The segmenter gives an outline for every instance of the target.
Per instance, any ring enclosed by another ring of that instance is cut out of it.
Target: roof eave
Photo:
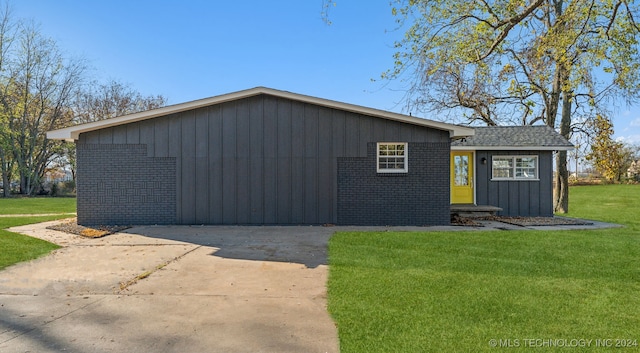
[[[451,150],[473,150],[475,151],[479,150],[494,151],[525,151],[569,151],[575,148],[572,146],[451,146]]]
[[[250,89],[226,94],[146,111],[79,125],[47,132],[47,138],[72,141],[78,139],[81,133],[83,133],[154,118],[212,105],[249,97],[261,94],[267,94],[275,96],[331,108],[343,110],[365,115],[369,115],[392,120],[448,131],[451,138],[471,136],[475,134],[474,129],[466,127],[409,116],[361,106],[283,91],[262,87],[257,87]]]
[[[219,96],[211,97],[184,103],[177,104],[146,111],[130,114],[108,119],[98,121],[47,132],[47,138],[65,140],[78,140],[80,133],[88,132],[96,130],[145,120],[186,111],[241,98],[244,98],[259,94],[255,89],[236,92]]]
[[[362,106],[309,96],[283,91],[276,90],[268,88],[260,87],[264,91],[260,92],[294,100],[300,101],[330,108],[339,109],[365,115],[375,116],[397,121],[449,131],[451,138],[471,136],[475,135],[475,130],[472,128],[410,116]]]

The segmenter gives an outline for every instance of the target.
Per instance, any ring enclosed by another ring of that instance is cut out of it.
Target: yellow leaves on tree
[[[621,176],[624,162],[624,145],[611,139],[614,132],[612,122],[605,117],[598,115],[592,122],[595,135],[591,143],[591,151],[585,158],[592,162],[596,170],[609,182],[615,181],[619,181]]]

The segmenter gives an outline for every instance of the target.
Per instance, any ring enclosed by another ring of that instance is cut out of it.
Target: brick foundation
[[[343,225],[409,226],[450,225],[450,182],[449,177],[450,143],[408,143],[408,173],[376,173],[376,143],[367,143],[367,158],[338,158],[338,224]]]
[[[77,144],[77,198],[78,224],[90,226],[101,225],[127,225],[172,224],[176,223],[176,160],[172,157],[147,157],[147,145],[115,145]]]

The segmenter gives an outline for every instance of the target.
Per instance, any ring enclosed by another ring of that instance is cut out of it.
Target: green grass
[[[7,228],[65,218],[69,217],[68,213],[75,212],[75,199],[69,198],[17,198],[13,199],[0,199],[0,214],[4,215],[19,214],[58,214],[50,216],[30,216],[0,217],[0,270],[19,262],[31,260],[46,254],[60,247],[54,244],[38,239],[7,231]]]
[[[569,212],[568,216],[585,218],[621,224],[633,229],[640,231],[640,216],[639,212],[640,202],[640,185],[599,185],[595,186],[576,186],[570,188],[569,208]]]
[[[62,198],[40,197],[34,197],[32,198],[0,198],[0,215],[17,214],[40,214],[63,213],[73,213],[76,209],[76,198]]]
[[[601,352],[611,348],[596,347],[596,339],[631,339],[640,344],[640,240],[637,211],[640,207],[640,186],[612,185],[571,188],[570,193],[570,216],[625,224],[625,228],[584,231],[387,232],[342,232],[332,236],[329,246],[330,271],[328,287],[329,310],[337,324],[342,352],[494,352],[565,351]],[[528,347],[526,339],[567,339],[593,339],[590,346],[582,349],[537,347]],[[637,347],[623,348],[624,352],[640,351]],[[495,339],[502,348],[489,345],[491,339]]]

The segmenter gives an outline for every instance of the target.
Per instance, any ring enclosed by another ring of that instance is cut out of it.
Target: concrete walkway
[[[335,231],[354,230],[412,230],[427,231],[438,230],[589,229],[617,226],[598,222],[590,225],[568,226],[520,227],[497,222],[485,222],[483,227],[258,227],[188,226],[138,227],[102,238],[93,239],[45,229],[56,221],[13,228],[12,231],[40,238],[65,246],[47,256],[0,271],[0,352],[299,352],[339,352],[337,330],[326,309],[327,241]]]

